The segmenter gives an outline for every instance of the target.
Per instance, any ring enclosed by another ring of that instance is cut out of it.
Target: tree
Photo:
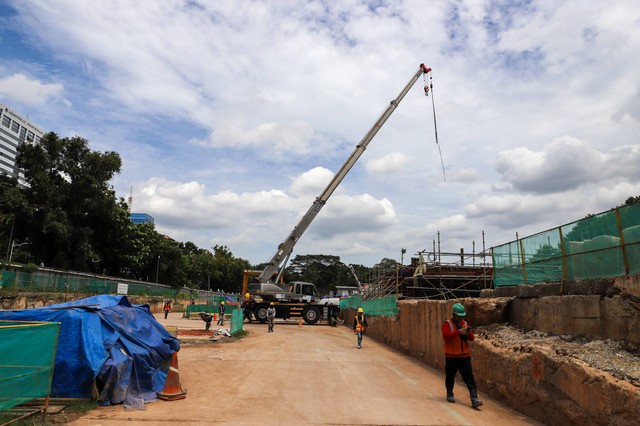
[[[0,241],[6,242],[7,252],[7,260],[9,255],[11,245],[15,240],[22,241],[26,233],[22,228],[20,233],[16,233],[15,221],[16,217],[20,217],[27,209],[28,203],[19,187],[16,179],[1,175],[0,178]]]
[[[345,264],[341,262],[339,256],[325,255],[297,255],[290,263],[286,269],[289,275],[290,281],[304,281],[314,283],[321,294],[327,294],[332,291],[335,293],[336,286],[349,286],[356,285],[355,281],[348,268]]]
[[[248,261],[234,257],[231,251],[225,246],[215,245],[213,254],[214,258],[214,271],[211,280],[212,289],[218,289],[230,292],[241,292],[243,273],[245,269],[250,269],[251,265]]]
[[[18,148],[17,165],[24,170],[27,188],[23,191],[29,206],[20,218],[20,229],[27,233],[31,243],[31,251],[35,257],[49,266],[74,269],[82,271],[91,270],[95,261],[104,257],[98,252],[105,235],[112,237],[115,230],[123,228],[116,225],[121,217],[115,208],[115,193],[109,182],[120,171],[121,159],[116,152],[102,153],[91,151],[86,140],[79,137],[60,139],[54,132],[44,134],[39,143],[22,145]]]

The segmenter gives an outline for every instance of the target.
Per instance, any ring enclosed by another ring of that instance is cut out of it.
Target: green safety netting
[[[571,280],[613,277],[640,273],[640,204],[633,204],[585,218],[578,221],[493,248],[494,283],[495,287]]]
[[[640,202],[639,204],[635,204],[619,209],[620,218],[620,222],[622,230],[622,237],[624,241],[625,255],[630,274],[640,274]]]
[[[196,304],[187,306],[185,314],[185,318],[190,318],[190,316],[194,314],[198,314],[202,312],[209,313],[219,313],[219,302],[224,299],[226,306],[225,311],[226,314],[231,314],[237,310],[241,310],[241,306],[238,305],[237,302],[232,302],[228,300],[228,298],[220,296],[214,296],[214,304]]]
[[[46,291],[91,294],[117,294],[118,284],[123,283],[127,284],[128,288],[127,295],[138,295],[172,297],[176,297],[176,290],[164,285],[121,280],[103,280],[94,278],[36,272],[30,273],[26,272],[6,271],[2,270],[0,274],[0,288],[21,291]]]
[[[243,313],[241,309],[237,309],[231,312],[230,334],[232,335],[236,334],[238,332],[243,330],[243,325],[244,317]]]
[[[362,296],[358,295],[347,298],[341,299],[340,304],[340,309],[352,309],[363,308],[366,315],[373,316],[394,316],[398,313],[397,300],[395,296],[390,296],[364,301],[362,301]]]
[[[52,381],[55,356],[60,326],[59,322],[47,323],[37,323],[6,321],[0,321],[0,411],[5,410],[26,402],[49,395]]]

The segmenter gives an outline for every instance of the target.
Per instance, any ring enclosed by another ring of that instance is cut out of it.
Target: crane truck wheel
[[[254,308],[254,315],[257,320],[262,323],[266,323],[267,321],[267,306],[265,305],[258,305],[258,306]]]
[[[307,324],[315,324],[320,318],[320,311],[317,307],[313,306],[312,307],[308,307],[303,310],[302,315],[302,316],[304,320]]]

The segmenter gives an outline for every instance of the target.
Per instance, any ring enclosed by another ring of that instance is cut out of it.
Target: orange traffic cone
[[[214,313],[213,318],[214,316],[213,321],[215,321],[217,322],[217,313]]]
[[[178,357],[177,352],[173,352],[169,369],[163,391],[157,393],[157,397],[162,400],[168,401],[172,401],[186,398],[186,390],[182,390],[179,380]]]
[[[299,320],[298,326],[301,328],[302,326],[302,321],[303,321],[301,317]]]

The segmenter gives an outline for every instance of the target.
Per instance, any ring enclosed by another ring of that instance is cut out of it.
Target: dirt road
[[[288,323],[276,322],[274,333],[267,333],[267,326],[260,324],[244,324],[251,333],[242,339],[225,339],[215,342],[184,338],[179,356],[179,375],[182,387],[188,391],[187,399],[171,402],[157,401],[145,405],[146,410],[125,410],[123,406],[103,407],[93,410],[71,424],[78,425],[115,425],[120,423],[152,425],[183,424],[261,424],[299,425],[310,424],[355,425],[371,424],[412,425],[533,425],[538,423],[481,394],[484,404],[479,410],[471,409],[467,391],[462,382],[456,382],[456,404],[447,403],[444,398],[444,374],[365,337],[362,350],[357,349],[355,334],[346,326],[301,326],[292,321]],[[203,328],[203,322],[178,318],[178,314],[172,314],[167,321],[158,316],[160,322],[181,328]]]

